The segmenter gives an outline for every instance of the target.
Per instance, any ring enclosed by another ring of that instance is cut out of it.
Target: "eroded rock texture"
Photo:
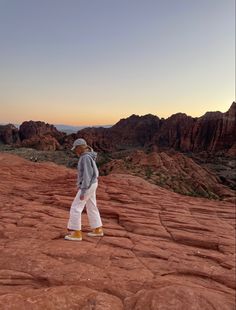
[[[84,239],[81,243],[62,240],[66,230],[69,208],[75,194],[76,171],[51,163],[33,163],[13,155],[0,153],[0,169],[1,173],[0,192],[0,309],[90,309],[103,310],[138,309],[213,310],[233,310],[235,293],[235,250],[234,245],[235,207],[233,203],[183,196],[151,184],[138,177],[124,174],[114,174],[100,178],[97,198],[104,224],[105,236],[97,239],[86,237],[89,227],[85,213],[83,220]]]

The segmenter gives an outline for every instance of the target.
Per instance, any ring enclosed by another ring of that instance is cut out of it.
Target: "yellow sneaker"
[[[102,227],[99,227],[95,228],[91,233],[90,231],[87,235],[91,237],[99,237],[104,236],[103,228]]]
[[[75,231],[74,231],[68,235],[67,235],[63,238],[66,240],[77,241],[81,241],[82,239],[82,232],[79,230]]]

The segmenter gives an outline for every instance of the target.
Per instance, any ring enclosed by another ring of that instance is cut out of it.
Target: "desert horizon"
[[[117,123],[117,122],[122,119],[117,119],[117,121],[113,124],[92,124],[78,125],[80,124],[73,125],[75,124],[57,123],[51,122],[51,124],[59,128],[63,128],[64,127],[68,129],[74,128],[79,130],[88,127],[111,127]],[[188,116],[195,118],[201,117],[210,112],[215,112],[226,113],[230,107],[230,104],[227,110],[223,111],[215,110],[208,111],[208,110],[203,113],[203,114],[196,116],[195,114],[195,116],[184,113],[186,112],[181,111],[174,113],[171,114],[166,117],[161,117],[160,115],[156,114],[149,113],[141,115],[134,113],[131,114],[126,117],[122,118],[125,119],[130,117],[133,115],[140,117],[148,115],[153,115],[163,119],[168,118],[176,114],[185,114]],[[38,121],[42,122],[49,123],[43,119],[26,119],[21,122],[16,123],[9,121],[1,122],[0,125],[6,125],[11,124],[17,127],[18,127],[25,121],[32,121],[36,122]],[[231,105],[236,101],[232,100],[231,103]]]

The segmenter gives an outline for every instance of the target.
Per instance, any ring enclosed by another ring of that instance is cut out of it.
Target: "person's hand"
[[[84,194],[81,194],[80,196],[80,200],[84,200],[85,198]]]

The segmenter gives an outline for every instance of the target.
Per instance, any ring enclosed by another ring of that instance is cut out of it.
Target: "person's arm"
[[[82,181],[81,180],[81,174],[83,174],[79,171],[80,169],[79,170],[80,164],[80,162],[78,162],[77,169],[77,184],[76,182],[77,190],[79,190],[80,189]]]
[[[80,187],[81,191],[81,195],[84,196],[85,193],[88,188],[90,187],[92,178],[94,173],[94,171],[93,166],[91,161],[92,159],[88,156],[84,156],[81,163],[82,167],[81,171],[82,173],[82,175],[80,177],[81,181],[82,181],[79,187]]]

